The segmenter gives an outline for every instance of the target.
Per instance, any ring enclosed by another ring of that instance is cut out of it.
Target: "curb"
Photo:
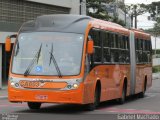
[[[3,99],[7,99],[9,97],[7,96],[0,96],[0,100]]]

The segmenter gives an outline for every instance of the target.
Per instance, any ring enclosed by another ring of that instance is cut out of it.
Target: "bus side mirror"
[[[6,52],[10,52],[11,50],[11,38],[9,36],[6,38],[5,45],[5,50]]]
[[[93,40],[89,40],[88,42],[87,51],[88,54],[93,54],[94,50],[94,44]]]
[[[5,41],[5,50],[6,52],[10,52],[11,50],[11,38],[16,38],[17,36],[17,34],[13,34],[13,35],[8,36]]]

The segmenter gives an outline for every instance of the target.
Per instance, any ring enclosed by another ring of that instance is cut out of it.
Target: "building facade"
[[[129,16],[126,12],[125,14],[125,10],[122,10],[122,6],[124,6],[124,0],[117,0],[116,2],[112,2],[108,4],[104,4],[106,8],[106,10],[110,16],[114,18],[115,17],[116,17],[120,20],[121,20],[125,23],[127,28],[131,28],[131,19],[130,14]]]
[[[85,0],[0,0],[0,88],[7,83],[9,66],[9,62],[11,53],[6,54],[5,51],[5,38],[9,35],[16,33],[17,33],[21,25],[25,22],[29,20],[33,20],[34,19],[38,16],[48,14],[86,14],[85,9]],[[15,40],[11,41],[14,42],[14,41]]]

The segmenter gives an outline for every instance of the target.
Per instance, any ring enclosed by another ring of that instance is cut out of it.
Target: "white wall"
[[[156,49],[160,49],[160,37],[156,37]],[[151,36],[152,44],[152,49],[155,49],[155,37],[153,36]]]
[[[73,14],[80,14],[80,0],[70,0],[71,2],[71,9],[70,13]]]
[[[72,4],[71,3],[72,3],[72,0],[26,0],[27,1],[37,2],[37,3],[44,3],[44,4],[56,5],[56,6],[67,7],[67,8],[71,8],[72,7]],[[74,0],[77,1],[77,0]],[[78,0],[79,1],[79,0]]]
[[[160,65],[160,58],[154,58],[153,61],[153,66],[157,66]]]
[[[123,11],[119,8],[117,8],[118,18],[121,20],[125,21],[125,15],[124,11]]]
[[[12,35],[17,33],[11,32],[0,32],[0,43],[5,43],[5,40],[7,36]],[[12,44],[14,41],[15,40],[12,40]]]

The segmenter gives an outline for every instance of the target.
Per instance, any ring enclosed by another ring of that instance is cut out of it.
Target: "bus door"
[[[135,93],[136,79],[136,61],[135,46],[135,41],[134,32],[132,31],[130,31],[130,95],[136,94]]]

